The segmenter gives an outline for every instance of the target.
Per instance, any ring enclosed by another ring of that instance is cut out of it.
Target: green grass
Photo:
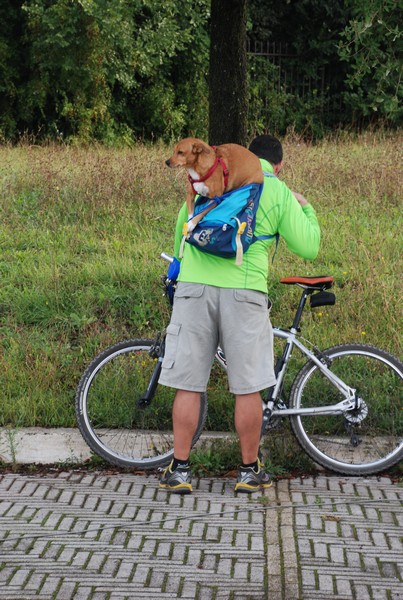
[[[163,163],[171,150],[163,145],[138,145],[131,149],[112,150],[101,147],[25,146],[0,148],[0,198],[2,218],[0,228],[0,387],[2,394],[0,424],[16,426],[74,426],[74,390],[86,365],[102,348],[127,337],[151,337],[168,322],[169,310],[158,280],[167,267],[159,258],[160,251],[172,251],[176,214],[184,198],[185,175],[172,173]],[[293,188],[306,194],[316,208],[322,229],[320,257],[313,263],[290,254],[282,240],[269,276],[270,294],[273,301],[272,320],[277,325],[289,326],[299,293],[277,282],[286,275],[332,274],[336,279],[337,306],[307,311],[303,324],[303,335],[323,347],[348,341],[362,341],[378,345],[401,357],[401,275],[402,271],[401,176],[398,169],[401,140],[398,134],[378,136],[368,134],[357,138],[329,139],[313,147],[293,138],[284,141],[286,163],[281,177]],[[212,378],[209,393],[209,427],[221,430],[232,426],[232,405],[222,376],[217,371]]]
[[[281,430],[272,430],[265,437],[261,445],[262,457],[266,469],[274,477],[286,477],[292,474],[313,472],[317,470],[313,463],[306,454],[302,452],[291,432],[289,427],[287,423]],[[232,439],[217,439],[204,444],[192,451],[191,457],[192,472],[198,476],[205,476],[235,474],[242,460],[238,441],[235,435]]]

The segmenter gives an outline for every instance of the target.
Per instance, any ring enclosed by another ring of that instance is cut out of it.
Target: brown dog
[[[196,193],[211,198],[224,195],[224,193],[251,183],[263,184],[263,174],[261,165],[258,157],[245,148],[237,144],[224,144],[216,147],[210,146],[198,138],[185,138],[175,146],[172,157],[166,161],[167,166],[174,168],[184,167],[188,173],[189,184],[186,199],[188,209],[189,219],[186,232],[190,233],[205,214],[217,204],[213,203],[208,209],[191,218],[194,212],[194,200]]]

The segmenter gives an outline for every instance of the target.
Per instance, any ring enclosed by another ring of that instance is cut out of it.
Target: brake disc
[[[360,403],[359,407],[344,412],[343,415],[348,422],[355,424],[361,423],[367,416],[368,414],[368,407],[366,403],[361,399],[359,399],[359,403]]]

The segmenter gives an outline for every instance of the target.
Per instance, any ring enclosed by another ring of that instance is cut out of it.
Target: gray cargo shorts
[[[201,392],[206,390],[215,353],[218,345],[224,350],[227,362],[229,389],[233,394],[247,394],[262,390],[275,384],[273,349],[273,334],[269,316],[267,295],[262,292],[242,289],[222,288],[201,284],[179,282],[176,290],[173,309],[170,323],[167,329],[165,354],[159,382],[164,385],[183,390]]]

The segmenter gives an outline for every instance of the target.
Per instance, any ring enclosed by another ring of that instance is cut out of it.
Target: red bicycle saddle
[[[297,284],[303,287],[310,288],[315,288],[328,289],[333,286],[334,278],[330,276],[303,277],[294,276],[292,277],[286,277],[281,279],[280,282],[289,285],[293,284]]]

